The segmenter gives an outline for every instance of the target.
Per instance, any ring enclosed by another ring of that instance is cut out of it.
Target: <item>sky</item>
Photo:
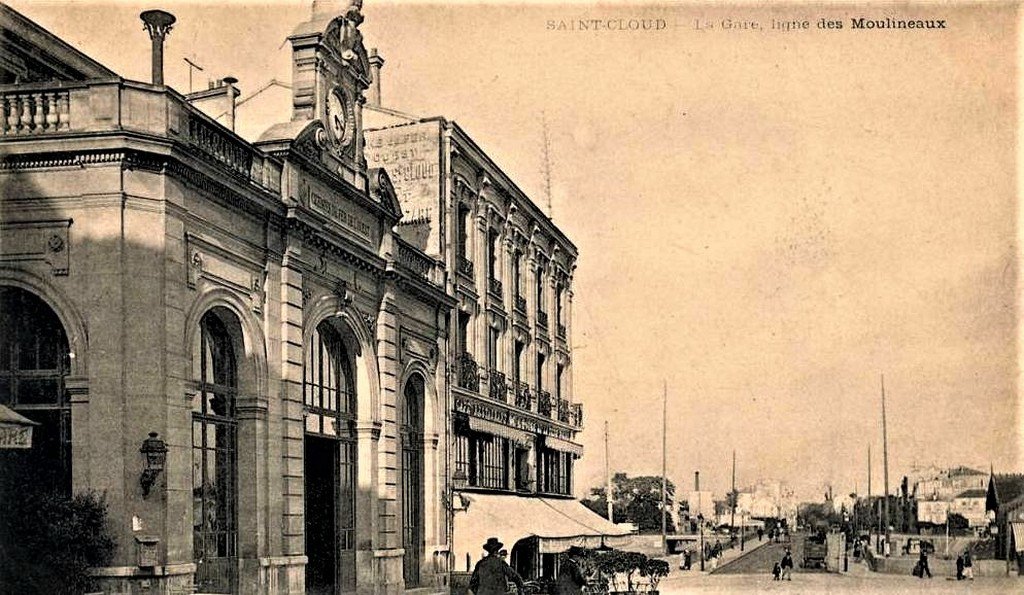
[[[385,58],[381,92],[386,106],[422,116],[442,115],[458,122],[537,203],[543,206],[542,120],[551,132],[552,217],[580,249],[575,279],[573,353],[575,393],[585,406],[584,455],[577,469],[577,493],[604,482],[604,423],[608,422],[611,469],[632,474],[661,474],[663,394],[667,404],[667,467],[669,478],[688,487],[699,468],[705,486],[722,494],[729,486],[733,449],[740,487],[763,478],[784,480],[803,497],[819,499],[828,483],[839,493],[867,490],[867,448],[872,448],[874,493],[882,483],[881,383],[886,389],[891,490],[915,463],[1023,472],[1018,385],[1017,96],[1017,12],[1011,5],[923,4],[753,5],[583,3],[571,4],[364,3],[363,39]],[[142,9],[165,7],[179,18],[165,49],[167,84],[188,92],[187,57],[206,68],[193,82],[199,90],[208,78],[237,76],[243,97],[273,79],[290,81],[288,33],[310,13],[306,1],[143,4],[9,0],[9,4],[127,78],[149,81],[149,41],[137,16]],[[944,30],[854,29],[852,19],[944,19]],[[842,22],[843,29],[819,29],[819,20]],[[599,22],[600,30],[580,30],[580,21]],[[787,31],[771,27],[774,22],[798,21]]]

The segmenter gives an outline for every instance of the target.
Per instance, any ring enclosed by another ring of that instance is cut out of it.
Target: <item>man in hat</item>
[[[523,585],[523,579],[497,554],[505,546],[495,537],[490,537],[482,547],[487,552],[487,556],[480,560],[475,567],[469,583],[469,589],[476,595],[506,595],[508,587],[507,582],[512,580],[521,592]]]
[[[583,595],[583,588],[587,583],[580,564],[580,561],[584,553],[583,548],[576,546],[571,546],[568,551],[566,558],[562,561],[555,584],[554,591],[555,595]]]

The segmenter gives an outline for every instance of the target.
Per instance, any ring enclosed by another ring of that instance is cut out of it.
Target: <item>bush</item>
[[[6,503],[4,513],[0,518],[0,583],[0,592],[6,593],[75,594],[85,592],[89,586],[88,567],[108,565],[114,553],[115,543],[106,528],[107,506],[103,498],[92,493],[82,493],[71,498],[53,493],[31,494],[18,493]]]

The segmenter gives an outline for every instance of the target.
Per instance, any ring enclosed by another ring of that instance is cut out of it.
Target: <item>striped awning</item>
[[[471,493],[463,492],[462,497],[468,503],[463,511],[456,513],[453,518],[453,542],[455,569],[469,571],[482,554],[482,544],[490,537],[498,537],[511,552],[519,540],[537,537],[539,553],[556,553],[565,551],[572,545],[589,548],[596,548],[601,546],[622,547],[633,539],[630,530],[612,523],[588,509],[579,501],[569,498],[547,498],[507,494]]]
[[[1024,522],[1010,522],[1015,551],[1019,553],[1024,551]]]
[[[524,446],[529,446],[532,442],[532,436],[530,433],[516,429],[506,425],[470,416],[468,418],[468,425],[471,430],[505,438],[510,440],[515,443]]]
[[[581,457],[583,453],[583,447],[576,443],[569,441],[546,435],[544,438],[544,442],[547,447],[554,450],[570,453],[577,457]]]

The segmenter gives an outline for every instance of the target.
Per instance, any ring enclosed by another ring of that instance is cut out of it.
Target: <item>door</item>
[[[308,435],[305,438],[305,527],[307,564],[306,569],[306,592],[311,595],[334,595],[337,591],[337,495],[338,491],[336,478],[338,442],[334,440]]]

